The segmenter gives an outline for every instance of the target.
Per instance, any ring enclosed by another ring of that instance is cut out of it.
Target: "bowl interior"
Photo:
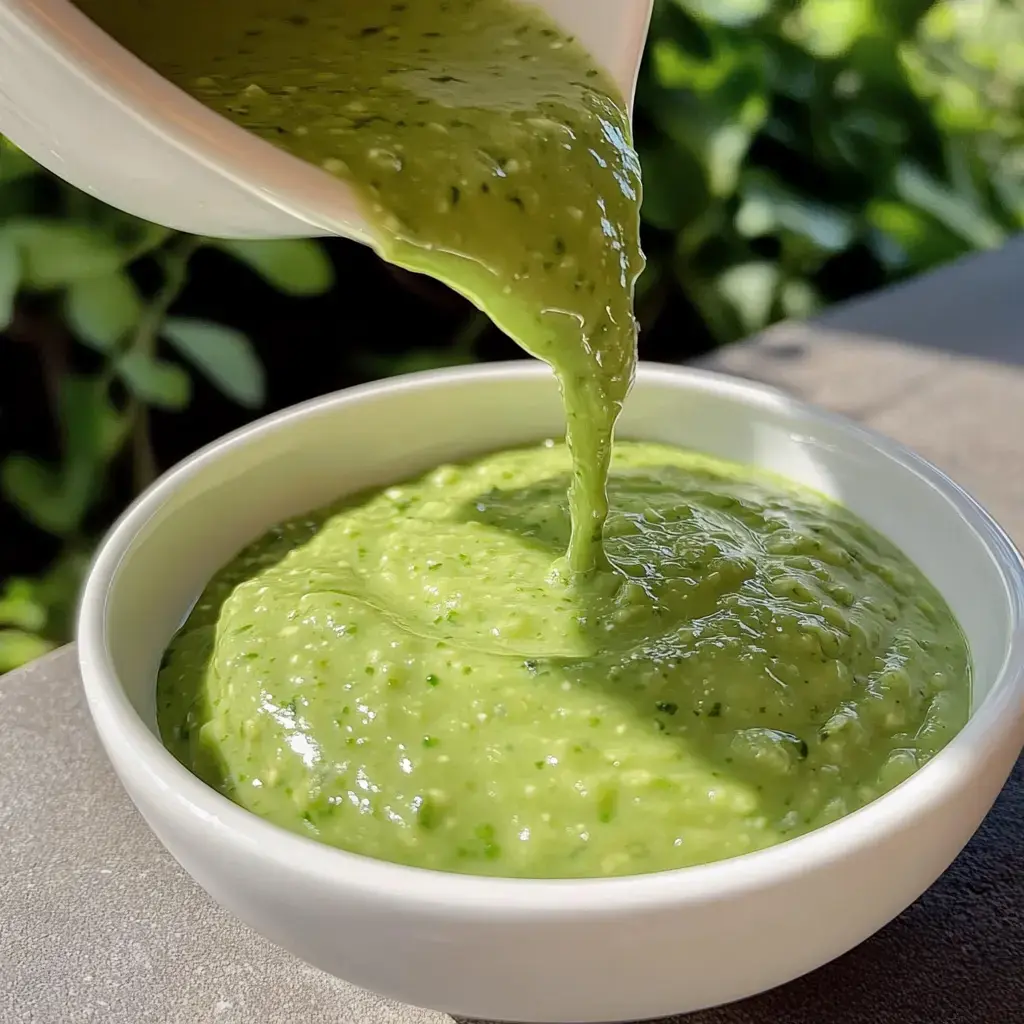
[[[134,708],[155,732],[154,678],[162,651],[210,576],[243,545],[278,521],[363,488],[395,482],[440,463],[563,434],[563,415],[556,384],[545,366],[525,363],[503,367],[424,374],[327,397],[271,417],[212,446],[171,472],[132,509],[118,530],[129,542],[115,556],[105,587],[104,631],[112,665]],[[1020,582],[1003,571],[1017,557],[999,530],[971,500],[935,470],[895,444],[759,386],[689,370],[642,367],[617,435],[693,448],[781,473],[838,499],[899,545],[938,587],[958,617],[970,643],[974,664],[974,709],[984,701],[1003,668],[1020,615]]]

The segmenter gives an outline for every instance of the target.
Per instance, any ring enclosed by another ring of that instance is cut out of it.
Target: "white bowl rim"
[[[49,58],[70,68],[96,92],[165,142],[178,148],[199,164],[221,175],[236,187],[268,203],[325,234],[337,234],[337,228],[313,217],[304,200],[327,182],[336,187],[338,182],[318,167],[296,157],[223,118],[165,78],[111,36],[69,0],[36,0],[7,12],[14,20],[32,32],[38,45],[46,48]],[[377,241],[361,220],[348,225],[350,236],[372,247]],[[260,180],[254,180],[250,170],[259,165]]]
[[[551,373],[543,363],[525,360],[419,372],[354,387],[305,402],[262,418],[207,445],[168,471],[129,507],[106,536],[88,573],[78,615],[78,653],[87,701],[105,743],[119,742],[151,786],[181,799],[190,814],[201,819],[228,842],[314,884],[345,888],[385,905],[448,907],[466,917],[542,919],[566,914],[612,914],[718,901],[825,867],[877,842],[882,836],[911,826],[973,777],[999,742],[1017,729],[1024,704],[1024,559],[1001,527],[972,497],[934,466],[899,443],[836,414],[811,406],[767,385],[703,369],[643,362],[637,377],[720,394],[761,406],[784,402],[793,412],[840,428],[929,483],[955,507],[984,544],[1001,573],[1011,623],[1009,648],[989,693],[950,744],[904,783],[857,811],[823,827],[770,848],[705,865],[639,875],[577,879],[526,879],[457,874],[396,864],[337,849],[283,829],[242,808],[203,783],[168,752],[135,711],[117,677],[105,636],[107,596],[136,535],[184,479],[261,435],[340,403],[372,399],[387,391],[429,388],[454,381],[538,378]]]

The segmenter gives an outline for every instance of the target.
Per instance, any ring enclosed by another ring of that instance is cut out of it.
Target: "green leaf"
[[[65,287],[81,279],[111,274],[122,266],[125,256],[121,248],[104,232],[89,225],[68,221],[24,218],[10,221],[5,228],[5,233],[20,249],[22,261],[22,282],[25,287],[39,291],[47,291]]]
[[[111,406],[105,382],[100,378],[69,376],[62,380],[59,401],[59,411],[63,440],[62,462],[55,468],[26,455],[16,454],[6,459],[0,471],[0,485],[8,498],[29,520],[42,529],[58,536],[67,536],[78,529],[95,496],[105,482],[105,467],[126,439],[129,419]]]
[[[896,191],[904,201],[929,213],[950,230],[978,249],[994,249],[1006,240],[1006,231],[967,197],[958,195],[936,180],[921,168],[908,162],[902,162],[897,171],[895,181]]]
[[[907,142],[910,129],[905,119],[894,116],[883,110],[869,109],[862,107],[849,107],[830,120],[827,129],[828,135],[845,160],[860,172],[879,180],[887,177],[888,169],[897,161]]]
[[[775,178],[760,173],[746,180],[742,188],[743,201],[736,215],[736,229],[746,237],[753,238],[783,230],[802,236],[824,251],[834,253],[844,251],[852,243],[856,230],[856,220],[851,214],[837,207],[822,203],[792,191]]]
[[[132,394],[141,401],[147,404],[171,410],[181,410],[187,406],[191,398],[191,381],[186,371],[178,365],[159,359],[137,350],[128,352],[117,361],[116,368],[119,375]]]
[[[745,332],[750,333],[760,330],[770,323],[773,306],[780,281],[780,272],[777,264],[765,261],[753,261],[731,267],[719,276],[717,284],[719,292],[733,308]]]
[[[709,185],[711,193],[716,196],[725,197],[731,196],[735,190],[743,160],[746,156],[753,138],[753,133],[741,124],[724,124],[707,134],[705,141],[705,150]]]
[[[929,214],[916,207],[893,200],[875,200],[867,207],[867,219],[874,229],[870,240],[876,255],[887,269],[895,273],[921,270],[944,263],[967,253],[970,249],[966,242]]]
[[[808,51],[818,58],[835,58],[848,51],[855,41],[871,30],[874,19],[874,0],[804,0],[793,22],[793,35],[802,42]]]
[[[704,182],[713,196],[728,197],[734,192],[741,167],[755,134],[764,123],[770,109],[762,62],[735,46],[717,46],[713,60],[699,60],[671,41],[661,40],[652,45],[651,63],[663,88],[652,95],[647,105],[647,114],[656,124],[662,137],[660,149],[670,152],[674,143],[676,160],[700,162],[694,178]]]
[[[249,266],[277,290],[291,296],[310,296],[322,294],[330,289],[334,282],[333,268],[321,243],[311,239],[293,239],[276,241],[250,240],[224,241],[219,240],[213,243],[216,247]]]
[[[0,186],[37,173],[39,169],[33,160],[8,140],[0,136]]]
[[[0,629],[0,674],[15,670],[51,651],[55,646],[52,642],[32,633],[16,629]]]
[[[779,301],[784,316],[790,319],[806,319],[814,315],[820,310],[822,303],[821,296],[817,291],[807,280],[793,279],[786,282],[782,287],[779,294]]]
[[[1005,170],[998,168],[993,172],[991,183],[993,190],[1008,214],[1013,218],[1018,227],[1024,227],[1024,166],[1019,173],[1015,173],[1009,169]]]
[[[125,273],[118,272],[97,278],[90,278],[75,282],[67,292],[65,309],[69,324],[78,337],[98,351],[110,352],[137,323],[142,313],[143,304],[133,283]]]
[[[112,407],[103,379],[68,376],[62,381],[59,412],[64,442],[63,459],[58,467],[48,466],[26,455],[16,454],[6,459],[0,469],[0,487],[9,501],[30,521],[41,529],[60,537],[69,537],[78,531],[93,499],[104,483],[106,464],[126,438],[128,420]],[[6,620],[11,621],[13,601],[25,595],[6,593],[0,603],[0,610],[6,609]],[[16,624],[24,627],[31,624],[24,619],[27,609],[23,604],[17,614],[22,618]]]
[[[15,299],[21,283],[21,262],[18,249],[13,240],[5,234],[0,234],[0,332],[4,331],[10,324],[13,319]]]
[[[29,520],[44,531],[61,536],[71,531],[77,523],[74,509],[69,508],[65,501],[60,474],[55,470],[26,455],[16,454],[6,458],[0,471],[0,485],[9,501]]]
[[[60,398],[60,415],[67,459],[72,462],[86,462],[91,467],[107,462],[116,454],[126,439],[130,426],[130,417],[117,411],[112,405],[106,383],[100,377],[68,376],[62,382]]]
[[[170,318],[164,323],[163,334],[170,343],[226,395],[241,405],[250,408],[260,407],[265,400],[265,373],[249,339],[239,331],[209,321],[175,318]]]
[[[705,19],[732,27],[741,27],[749,25],[771,11],[775,0],[675,0],[675,2],[696,17]]]
[[[37,598],[34,582],[26,579],[9,579],[0,597],[0,626],[9,626],[37,633],[47,625],[47,609]]]
[[[100,377],[67,376],[62,382],[59,408],[63,439],[63,458],[61,466],[59,499],[70,530],[79,528],[96,496],[105,484],[107,465],[124,444],[131,424],[129,417],[115,410],[111,403],[106,382]]]

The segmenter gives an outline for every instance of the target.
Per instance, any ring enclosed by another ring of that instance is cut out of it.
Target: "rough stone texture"
[[[77,676],[74,650],[70,646],[0,681],[0,1021],[4,1024],[207,1024],[445,1024],[447,1016],[402,1007],[357,989],[305,965],[261,938],[213,903],[170,858],[136,812],[107,763],[91,725]]]
[[[293,960],[216,907],[166,854],[135,812],[106,762],[90,726],[70,647],[0,680],[0,1023],[5,1024],[414,1024],[452,1024],[444,1015],[402,1007],[362,992]],[[1024,247],[1024,241],[847,307],[812,325],[784,325],[753,341],[724,351],[710,362],[721,369],[774,383],[813,401],[853,416],[909,443],[973,491],[1021,542],[1024,533]],[[805,979],[740,1004],[677,1019],[683,1024],[1024,1024],[1024,760],[993,811],[959,860],[916,905],[864,945]]]

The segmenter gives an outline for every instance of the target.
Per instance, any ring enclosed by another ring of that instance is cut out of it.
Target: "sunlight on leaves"
[[[696,16],[710,17],[723,24],[735,27],[741,27],[750,24],[771,11],[775,4],[775,0],[674,0],[681,6]]]
[[[834,58],[847,52],[855,41],[875,27],[874,8],[873,0],[804,0],[798,11],[789,22],[791,36],[800,42],[810,53],[820,58]]]
[[[11,671],[44,655],[55,648],[55,644],[35,634],[17,629],[0,629],[0,674]]]
[[[761,329],[769,323],[773,305],[780,280],[780,273],[777,265],[765,260],[733,266],[719,277],[718,286],[722,295],[733,307],[745,331],[751,333]]]
[[[46,607],[36,598],[35,587],[31,581],[23,579],[9,579],[0,595],[0,626],[13,627],[32,632],[37,632],[45,628],[47,617]]]
[[[928,212],[952,231],[979,249],[997,248],[1006,238],[1006,232],[969,198],[957,194],[936,180],[920,167],[908,162],[902,162],[897,170],[895,184],[897,193],[906,202]]]

